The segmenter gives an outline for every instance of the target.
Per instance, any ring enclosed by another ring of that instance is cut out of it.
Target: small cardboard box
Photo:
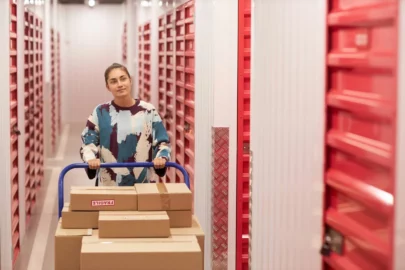
[[[83,236],[92,236],[92,229],[63,229],[61,220],[60,220],[57,227],[55,234],[55,247],[54,270],[80,270],[80,256]]]
[[[150,211],[183,210],[192,210],[192,193],[184,183],[146,183],[142,184],[134,184],[138,195],[138,211]]]
[[[67,229],[97,229],[98,227],[98,222],[99,212],[97,211],[71,211],[70,209],[70,205],[69,203],[65,203],[64,207],[62,210],[62,228]]]
[[[101,239],[95,235],[83,238],[81,254],[81,270],[110,270],[114,269],[129,270],[202,270],[202,253],[195,237],[185,236],[179,236],[167,238],[141,238]]]
[[[173,211],[169,210],[171,211],[167,211],[170,221],[170,227],[173,228],[178,228],[191,227],[192,225],[192,211],[190,210],[185,210]]]
[[[70,210],[75,211],[136,211],[138,207],[137,193],[134,187],[124,187],[113,186],[109,187],[72,187],[70,193]]]
[[[163,211],[159,212],[118,211],[110,212],[101,211],[99,217],[99,238],[106,238],[162,238],[170,236],[170,222],[167,213]]]
[[[203,230],[196,216],[194,214],[192,217],[192,226],[189,228],[172,228],[170,229],[172,237],[179,236],[196,236],[197,239],[200,247],[202,251],[203,261],[202,263],[204,263],[204,249],[205,235]],[[203,264],[202,269],[204,269],[204,265]]]

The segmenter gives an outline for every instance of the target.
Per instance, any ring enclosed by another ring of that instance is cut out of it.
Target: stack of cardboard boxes
[[[137,184],[133,187],[72,187],[70,191],[70,203],[65,204],[55,235],[55,270],[125,270],[129,269],[156,270],[203,270],[204,250],[204,234],[196,217],[192,215],[192,194],[184,183],[167,183],[165,184]]]

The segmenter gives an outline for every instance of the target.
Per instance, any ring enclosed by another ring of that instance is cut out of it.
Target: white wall
[[[206,269],[211,269],[211,199],[211,165],[211,148],[212,142],[211,127],[229,127],[229,179],[228,202],[228,270],[235,270],[236,224],[236,168],[237,112],[237,56],[238,34],[238,1],[230,0],[217,1],[195,0],[195,48],[196,54],[195,83],[196,87],[195,100],[195,117],[196,121],[195,134],[195,197],[196,213],[200,219],[204,230],[207,235],[206,246]]]
[[[105,87],[104,72],[107,67],[114,62],[120,63],[122,59],[122,33],[125,16],[124,10],[121,5],[98,5],[94,8],[90,8],[85,5],[65,5],[62,7],[63,19],[59,21],[61,29],[62,65],[63,71],[62,76],[63,118],[66,123],[80,123],[84,124],[88,116],[96,105],[111,100],[111,95]]]
[[[252,262],[251,269],[321,269],[321,257],[319,253],[322,228],[323,178],[325,94],[325,38],[326,0],[313,0],[310,5],[305,1],[255,0],[252,10],[252,62],[251,115],[251,144],[253,164],[252,173]]]

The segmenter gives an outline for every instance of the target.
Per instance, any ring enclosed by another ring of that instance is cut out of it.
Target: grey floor
[[[59,174],[62,168],[71,163],[81,162],[79,155],[80,142],[80,136],[83,126],[75,124],[65,125],[60,142],[58,151],[55,158],[47,159],[45,167],[45,181],[37,196],[37,202],[28,228],[21,244],[21,252],[16,264],[15,270],[54,270],[54,234],[58,220],[57,193],[57,184]],[[67,174],[65,178],[64,193],[65,201],[69,201],[69,190],[71,185],[82,185],[87,186],[94,185],[94,181],[88,179],[83,169],[74,169]]]

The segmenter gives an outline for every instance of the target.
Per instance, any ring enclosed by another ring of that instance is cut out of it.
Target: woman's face
[[[131,88],[132,82],[131,80],[125,71],[120,68],[116,68],[112,70],[111,70],[108,77],[107,83],[107,87],[114,97],[115,98],[121,98],[132,95],[131,94]]]

